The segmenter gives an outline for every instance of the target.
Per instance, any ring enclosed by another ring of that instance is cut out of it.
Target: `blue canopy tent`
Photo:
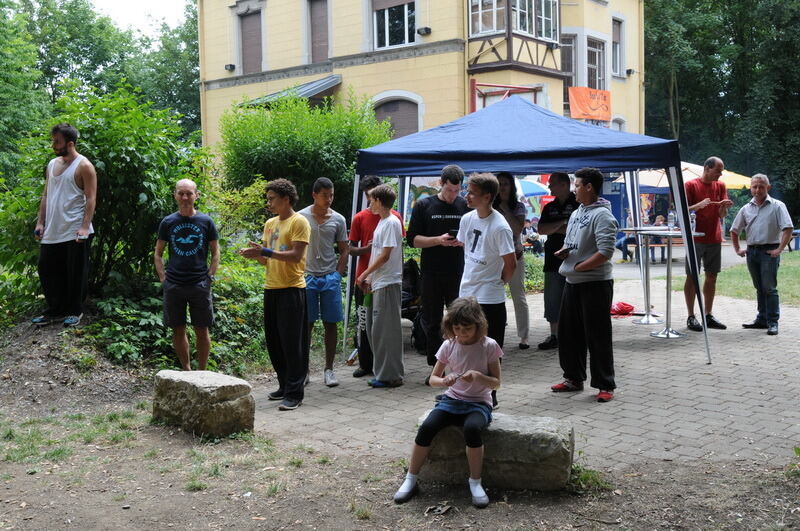
[[[683,233],[687,256],[695,257],[694,241],[686,231],[690,227],[689,214],[680,168],[681,162],[677,141],[616,131],[576,121],[556,114],[517,96],[513,96],[483,109],[442,125],[359,151],[356,171],[357,175],[406,176],[436,176],[446,164],[457,164],[467,172],[505,171],[515,174],[551,173],[557,171],[572,173],[583,167],[595,167],[604,172],[624,172],[631,211],[638,212],[639,189],[635,171],[639,169],[665,168],[669,176],[670,188],[675,191],[676,207]],[[695,284],[700,312],[705,329],[705,317],[696,259],[689,261],[690,276]],[[704,331],[707,362],[711,362],[708,335]],[[361,195],[354,192],[354,213],[360,206]],[[641,221],[634,215],[634,222],[638,227]]]

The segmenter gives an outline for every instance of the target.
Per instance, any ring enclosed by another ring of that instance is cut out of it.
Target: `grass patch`
[[[137,413],[131,410],[126,410],[121,412],[120,411],[119,417],[125,419],[132,419],[136,418]]]
[[[794,479],[800,480],[800,447],[794,447],[794,451],[795,455],[798,459],[797,462],[790,464],[786,472],[787,477]]]
[[[756,292],[743,257],[742,263],[719,272],[716,285],[716,294],[746,300],[756,300]],[[800,306],[800,252],[785,253],[781,254],[781,262],[778,272],[778,286],[781,305]],[[682,291],[686,276],[681,276],[673,276],[672,287],[674,291]],[[705,276],[701,275],[701,286]]]
[[[85,373],[90,371],[96,367],[98,362],[94,354],[90,353],[86,353],[81,355],[74,359],[74,364],[79,372]]]
[[[318,464],[323,465],[327,465],[331,463],[331,459],[329,457],[325,456],[321,456],[317,461]]]
[[[159,449],[155,448],[146,452],[143,456],[146,459],[155,459],[159,454]]]
[[[113,413],[108,413],[105,418],[108,422],[115,422],[119,420],[120,418],[120,413],[116,412],[111,412]]]
[[[126,499],[126,495],[124,494],[118,494],[120,495],[115,495],[112,499],[112,501],[116,502],[120,502],[125,500]]]
[[[81,413],[76,413],[78,414],[71,414],[65,415],[65,419],[72,421],[82,421],[86,420],[86,415],[85,415]]]
[[[368,473],[362,480],[363,482],[368,483],[378,482],[384,479],[383,478],[383,477],[370,473]]]
[[[223,477],[222,465],[219,463],[213,463],[209,468],[207,472],[207,477]]]
[[[281,482],[273,482],[267,487],[266,492],[266,497],[273,497],[285,489],[285,484]]]
[[[124,442],[130,441],[136,439],[136,433],[130,430],[122,430],[112,434],[109,438],[109,441],[114,444],[118,444]]]
[[[302,467],[303,463],[303,459],[296,457],[292,457],[288,460],[288,464],[293,467],[298,468]]]
[[[137,402],[135,406],[135,409],[142,411],[149,409],[149,403],[146,401],[142,400],[142,401]]]
[[[596,492],[610,490],[612,486],[603,476],[600,472],[574,463],[572,467],[568,485],[568,489],[574,492],[579,493]]]
[[[357,505],[355,501],[351,501],[350,506],[350,510],[358,520],[369,520],[372,516],[372,511],[368,507]]]
[[[208,488],[208,484],[196,479],[192,479],[186,483],[186,490],[190,492],[198,492],[204,490]]]
[[[54,417],[43,417],[39,418],[34,418],[28,419],[19,424],[23,427],[42,425],[51,424],[58,424],[58,420]]]
[[[7,449],[4,460],[10,462],[17,462],[30,461],[40,456],[40,447],[48,445],[47,434],[37,427],[33,427],[26,431],[14,432],[13,441],[14,446]]]
[[[13,479],[14,477],[13,475],[6,473],[2,473],[4,474],[0,474],[0,481],[9,481]]]
[[[73,454],[73,450],[70,448],[62,446],[59,446],[48,451],[44,453],[43,458],[49,461],[58,461],[63,460],[69,457]]]
[[[309,446],[302,444],[296,446],[296,450],[310,454],[314,454],[315,453],[315,449]]]

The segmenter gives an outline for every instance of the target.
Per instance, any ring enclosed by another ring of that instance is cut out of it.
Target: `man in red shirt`
[[[728,197],[725,185],[719,181],[724,169],[724,162],[719,157],[710,157],[705,161],[703,175],[698,179],[689,180],[684,184],[689,211],[696,213],[696,231],[705,234],[694,238],[698,267],[702,263],[705,276],[703,288],[707,327],[724,330],[728,327],[716,319],[712,313],[717,276],[721,269],[721,250],[722,234],[720,220],[724,218],[732,202]],[[694,304],[696,296],[695,287],[689,275],[688,260],[686,266],[687,277],[684,286],[685,299],[688,312],[687,327],[693,331],[702,331],[703,327],[694,314]]]
[[[353,218],[349,237],[350,245],[350,256],[359,256],[355,273],[357,278],[367,269],[370,260],[372,239],[376,227],[381,218],[378,214],[372,213],[369,208],[370,191],[382,183],[378,176],[366,176],[359,182],[359,190],[367,196],[367,203],[366,208],[356,214]],[[355,296],[359,318],[357,326],[359,336],[358,343],[358,353],[359,366],[352,375],[357,378],[373,374],[373,354],[366,333],[366,314],[362,320],[361,315],[363,305],[364,293],[356,286]],[[405,234],[402,215],[394,209],[390,212],[398,217],[401,222],[403,237]]]

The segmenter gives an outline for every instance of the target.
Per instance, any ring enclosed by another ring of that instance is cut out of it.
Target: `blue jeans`
[[[777,274],[780,263],[780,257],[772,257],[767,252],[770,248],[775,249],[778,245],[758,248],[751,247],[747,248],[746,256],[748,269],[757,293],[757,303],[758,309],[757,320],[772,325],[778,323],[780,313],[779,306],[779,296],[777,286]]]
[[[632,236],[625,235],[617,239],[615,246],[618,249],[622,252],[622,260],[628,260],[631,255],[628,249],[628,244],[636,244],[636,238]]]

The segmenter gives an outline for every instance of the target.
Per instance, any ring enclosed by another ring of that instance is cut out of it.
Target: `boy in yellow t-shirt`
[[[239,251],[243,257],[256,260],[265,266],[266,275],[264,295],[264,323],[267,348],[270,359],[278,378],[279,388],[268,395],[270,400],[281,400],[279,410],[293,410],[301,405],[304,395],[304,384],[309,364],[309,340],[304,273],[306,250],[310,235],[310,225],[304,217],[292,209],[298,198],[296,187],[287,179],[278,179],[270,182],[267,188],[267,207],[275,216],[265,223],[262,243],[250,242],[250,246]]]

